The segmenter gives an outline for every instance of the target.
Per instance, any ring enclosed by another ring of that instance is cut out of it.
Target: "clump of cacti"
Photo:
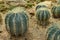
[[[26,11],[22,11],[14,13],[13,11],[9,11],[5,18],[5,23],[7,31],[12,35],[19,36],[19,35],[23,35],[27,32],[28,22],[28,17],[26,13],[28,13]],[[18,9],[17,8],[17,10],[18,10]]]
[[[58,18],[60,18],[60,5],[55,5],[54,7],[53,5],[51,12],[52,10],[53,16],[53,17]]]
[[[38,22],[39,20],[40,24],[45,25],[48,23],[50,16],[50,11],[46,8],[40,8],[36,11],[36,15]]]
[[[47,40],[60,40],[60,35],[59,37],[60,33],[60,28],[59,30],[58,26],[54,25],[51,26],[53,27],[50,27],[47,31]]]

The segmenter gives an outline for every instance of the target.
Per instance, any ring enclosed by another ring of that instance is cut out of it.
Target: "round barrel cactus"
[[[53,17],[58,18],[60,18],[60,5],[55,5],[57,6],[53,6],[51,12],[52,10],[53,16]]]
[[[60,29],[55,25],[54,25],[48,29],[47,34],[47,40],[59,40],[60,38],[59,39],[60,35],[59,37],[60,33]]]
[[[49,20],[50,16],[50,11],[46,8],[41,8],[37,10],[36,13],[37,20],[41,23],[39,24],[46,25]]]
[[[5,18],[5,23],[7,31],[12,35],[19,36],[19,35],[23,35],[27,32],[28,22],[28,17],[26,13],[28,12],[24,11],[23,11],[15,13],[11,11],[10,13],[9,11]]]

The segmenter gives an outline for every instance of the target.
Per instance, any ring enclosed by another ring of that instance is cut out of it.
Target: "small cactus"
[[[60,33],[60,28],[59,30],[58,26],[54,25],[48,29],[47,34],[47,40],[53,40],[51,39],[55,40],[59,40],[60,38],[59,39],[60,35],[59,37]]]
[[[24,35],[26,33],[28,25],[28,16],[27,16],[25,11],[23,11],[15,13],[12,11],[10,13],[9,11],[5,18],[5,23],[7,31],[12,35],[19,36],[20,35]]]
[[[53,6],[51,12],[52,10],[53,16],[53,17],[58,18],[60,18],[60,5],[55,5],[57,6]]]
[[[48,9],[46,8],[41,8],[37,10],[36,13],[37,20],[41,23],[39,24],[46,25],[48,22],[50,17],[50,13]]]
[[[36,10],[42,7],[45,8],[43,7],[48,8],[50,9],[52,5],[52,1],[43,1],[45,2],[41,2],[36,5]]]

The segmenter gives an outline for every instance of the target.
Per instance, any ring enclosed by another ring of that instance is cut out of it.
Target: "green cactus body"
[[[52,27],[48,29],[47,36],[47,40],[58,40],[58,38],[60,31],[59,33],[60,29],[58,27],[52,26]]]
[[[55,33],[54,40],[60,40],[60,30],[59,30]]]
[[[50,13],[48,9],[46,8],[41,8],[37,10],[36,13],[37,20],[40,21],[41,24],[44,25],[46,24],[46,21],[47,23],[50,17]]]
[[[60,18],[60,5],[55,5],[57,6],[53,6],[52,9],[53,17]]]
[[[48,36],[47,40],[51,40],[53,38],[54,34],[58,29],[59,28],[53,28],[53,30],[52,28],[48,34]]]
[[[48,29],[47,33],[48,33],[53,29],[58,29],[56,28],[58,27],[53,25],[52,27]]]
[[[27,16],[25,11],[20,12],[16,13],[10,12],[8,13],[5,18],[5,23],[7,31],[12,35],[19,36],[20,35],[24,35],[26,33],[28,25],[28,16]]]

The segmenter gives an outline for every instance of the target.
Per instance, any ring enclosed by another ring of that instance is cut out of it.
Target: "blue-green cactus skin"
[[[59,30],[55,33],[54,40],[60,40],[60,30]],[[59,38],[58,39],[58,37],[59,37]]]
[[[42,9],[44,10],[38,9],[36,12],[36,14],[37,20],[41,22],[42,23],[47,22],[49,20],[50,16],[50,12],[48,10]]]
[[[52,29],[56,29],[58,27],[56,26],[58,25],[54,24],[48,29],[47,33],[49,33]]]
[[[52,8],[53,17],[60,18],[60,6],[58,5],[54,6]]]
[[[36,8],[36,10],[40,8],[48,8],[44,5],[37,5]]]
[[[28,15],[27,17],[26,12],[15,13],[11,12],[12,13],[8,13],[6,16],[5,21],[7,31],[11,34],[16,36],[23,35],[27,32],[28,22]]]
[[[53,40],[51,39],[55,40],[59,40],[58,37],[60,34],[60,30],[57,26],[53,26],[49,28],[47,32],[47,40]]]
[[[54,34],[58,29],[59,28],[54,28],[56,29],[53,29],[49,32],[47,40],[51,40]]]

